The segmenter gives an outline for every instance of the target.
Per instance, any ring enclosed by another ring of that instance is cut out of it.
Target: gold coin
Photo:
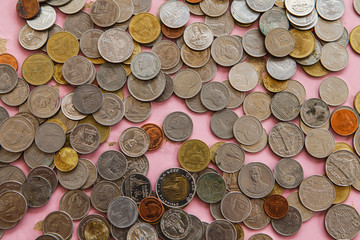
[[[353,151],[352,147],[348,144],[344,142],[337,142],[335,145],[333,152],[341,150],[346,150],[352,152],[353,152]]]
[[[86,240],[96,239],[97,240],[108,240],[110,237],[110,233],[109,229],[103,221],[97,220],[95,220],[90,222],[86,225],[84,233],[85,237]]]
[[[124,68],[126,72],[126,74],[128,77],[131,73],[131,70],[130,65],[122,64],[121,64]]]
[[[322,66],[320,62],[317,62],[316,64],[309,66],[302,66],[303,70],[309,75],[313,77],[322,77],[328,74],[330,72]]]
[[[191,172],[198,172],[204,169],[209,165],[210,161],[210,150],[208,146],[203,141],[195,139],[192,139],[187,141],[183,143],[178,151],[178,160],[181,166],[185,169]]]
[[[110,133],[110,126],[105,126],[101,125],[95,121],[95,120],[92,115],[90,115],[80,121],[79,124],[86,123],[90,124],[97,128],[100,134],[101,139],[100,142],[101,143],[105,142],[108,138]]]
[[[210,149],[210,159],[214,164],[215,162],[215,154],[218,148],[224,144],[226,143],[224,142],[216,142],[218,143],[213,144]]]
[[[105,61],[102,57],[98,58],[88,58],[87,56],[87,59],[91,62],[96,65],[99,65],[105,63]]]
[[[141,46],[140,44],[134,41],[134,49],[132,55],[131,54],[130,58],[123,62],[123,64],[127,64],[127,65],[131,64],[131,62],[134,56],[135,56],[142,51]]]
[[[294,50],[290,53],[290,56],[294,58],[304,58],[308,56],[314,51],[316,42],[314,36],[311,31],[302,31],[295,29],[291,29],[290,32],[293,36],[295,40],[295,46]]]
[[[60,32],[56,33],[49,38],[47,44],[47,52],[51,59],[54,61],[58,63],[65,63],[66,60],[73,56],[74,56],[78,55],[79,51],[79,43],[76,37],[72,34],[64,31],[65,32]]]
[[[56,64],[54,69],[54,73],[53,77],[56,82],[62,85],[67,85],[68,83],[64,78],[62,74],[62,68],[63,64]]]
[[[175,172],[165,176],[165,177],[161,185],[161,190],[165,198],[171,202],[179,202],[184,200],[187,198],[190,191],[190,186],[189,182],[185,176],[179,173]]]
[[[268,74],[266,74],[263,79],[263,82],[264,86],[268,91],[276,93],[282,91],[286,88],[287,84],[287,80],[283,81],[280,81],[273,78]]]
[[[360,54],[360,25],[356,27],[351,31],[350,36],[350,44],[352,48],[356,53]]]
[[[336,196],[335,194],[335,201],[334,199],[333,204],[338,204],[343,202],[347,199],[350,194],[351,186],[338,186],[334,184]]]
[[[235,228],[237,233],[237,237],[236,240],[244,240],[245,234],[243,228],[239,225],[241,224],[235,223],[231,223],[233,224]]]
[[[235,20],[235,22],[238,26],[243,28],[247,28],[251,27],[254,23],[254,22],[246,24],[241,23]]]
[[[284,188],[283,188],[275,182],[273,189],[268,195],[263,198],[264,199],[265,199],[270,196],[275,195],[282,195],[284,191]]]
[[[113,92],[107,91],[101,88],[100,89],[102,93],[112,93],[116,95],[122,99],[123,101],[124,99],[124,97],[123,88],[122,88],[118,90]]]
[[[52,79],[54,72],[54,64],[52,60],[46,55],[40,53],[36,53],[31,55],[24,60],[22,67],[22,75],[24,79],[25,80],[30,84],[37,86],[46,84],[48,82]]]
[[[50,122],[58,124],[64,131],[65,133],[67,132],[67,128],[65,124],[59,119],[53,118],[49,119],[45,122]]]
[[[360,92],[358,92],[355,97],[354,100],[354,106],[357,112],[360,114]]]
[[[79,160],[77,152],[73,149],[68,147],[64,147],[66,148],[62,148],[59,152],[57,152],[54,158],[54,162],[57,169],[61,171],[66,172],[73,170],[77,165]]]
[[[257,58],[249,56],[248,60],[246,62],[251,64],[255,69],[258,74],[259,78],[259,82],[263,87],[263,73],[265,72],[266,68],[266,64],[267,60],[263,57]]]
[[[133,16],[129,24],[129,32],[133,39],[137,42],[141,44],[147,44],[152,42],[156,40],[160,34],[161,30],[161,28],[159,20],[153,14],[149,13],[140,13],[134,16]]]

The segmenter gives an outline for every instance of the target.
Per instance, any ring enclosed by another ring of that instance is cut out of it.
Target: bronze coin
[[[175,38],[181,37],[185,30],[185,26],[184,26],[180,28],[170,28],[163,24],[162,23],[161,29],[163,34],[167,37],[173,39],[177,39]]]
[[[27,205],[26,200],[24,196],[18,192],[13,191],[9,191],[0,195],[0,219],[6,222],[16,222],[22,218],[25,214],[27,210]]]
[[[0,64],[7,64],[11,66],[16,70],[18,69],[18,63],[16,58],[12,55],[8,53],[4,53],[0,55]]]
[[[60,210],[66,212],[71,216],[73,220],[77,220],[81,219],[87,215],[90,210],[91,205],[90,203],[90,199],[87,194],[83,191],[79,190],[70,190],[72,191],[67,191],[62,197],[60,201]]]
[[[155,150],[161,147],[162,144],[164,139],[164,133],[162,129],[157,125],[150,123],[141,126],[142,129],[146,131],[150,138],[150,143],[148,151],[149,150]]]
[[[21,183],[17,181],[7,181],[5,182],[0,184],[0,195],[8,191],[15,191],[20,193],[20,191]]]
[[[147,197],[142,200],[139,205],[139,214],[142,219],[147,222],[152,223],[156,222],[160,219],[164,212],[164,207],[160,200],[161,199],[159,199],[155,197]]]
[[[40,5],[38,1],[36,0],[20,0],[17,2],[16,9],[16,10],[18,14],[21,18],[28,19],[35,17],[39,12],[40,10]]]
[[[286,198],[281,195],[275,195],[277,194],[273,195],[272,195],[266,198],[264,205],[264,207],[266,214],[270,217],[274,219],[279,219],[284,217],[287,213],[289,209],[289,205],[286,199]]]
[[[70,216],[65,212],[61,211],[55,211],[50,213],[49,213],[46,217],[43,222],[43,232],[46,233],[56,233],[62,237],[64,239],[69,239],[73,231],[73,223]]]

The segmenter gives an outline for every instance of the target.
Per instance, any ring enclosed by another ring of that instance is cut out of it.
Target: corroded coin
[[[132,59],[131,64],[131,71],[133,75],[137,78],[141,80],[148,80],[152,79],[158,75],[161,69],[161,63],[159,58],[155,53],[149,52],[141,52],[138,54]]]
[[[262,121],[268,118],[271,114],[270,105],[271,101],[271,97],[267,94],[263,92],[252,92],[245,97],[243,105],[244,114],[256,117],[258,120]]]
[[[314,129],[309,132],[306,137],[305,141],[305,145],[307,152],[311,155],[316,158],[324,158],[330,155],[332,152],[334,148],[335,144],[335,140],[332,134],[329,130],[318,128],[319,129]]]
[[[238,178],[238,183],[241,190],[244,194],[252,198],[261,198],[269,194],[272,190],[274,186],[275,180],[272,172],[268,166],[262,163],[258,162],[253,162],[244,166],[240,171]]]
[[[257,85],[258,81],[258,74],[254,67],[251,64],[242,62],[244,63],[239,63],[232,67],[229,72],[229,81],[232,87],[237,90],[240,91],[246,92],[252,90]]]
[[[190,173],[183,169],[179,168],[170,168],[161,173],[156,183],[156,193],[159,198],[165,206],[168,206],[172,208],[181,208],[187,205],[191,201],[195,194],[196,189],[196,185],[194,179]]]
[[[242,116],[236,120],[233,127],[233,131],[235,139],[240,143],[244,145],[252,145],[258,143],[261,138],[263,132],[263,128],[261,122],[256,118],[252,116]]]
[[[251,229],[257,230],[262,229],[267,226],[270,222],[271,218],[265,214],[264,205],[265,200],[261,199],[250,199],[251,205],[251,211],[249,216],[243,221],[244,225]]]
[[[136,202],[136,204],[138,204],[145,198],[150,196],[152,192],[152,189],[150,181],[146,176],[141,174],[135,173],[136,174],[131,174],[126,177],[123,181],[121,185],[121,191],[123,195],[130,198]]]
[[[348,87],[345,81],[338,77],[329,77],[324,79],[321,83],[319,87],[319,94],[322,100],[331,106],[338,106],[342,104],[346,101],[348,97],[349,91]]]
[[[56,18],[56,12],[54,8],[52,6],[48,5],[42,5],[40,6],[40,10],[39,12],[34,18],[28,19],[26,21],[29,26],[35,30],[40,31],[42,31],[50,28],[55,24]]]
[[[110,222],[111,223],[115,226],[119,228],[125,228],[129,227],[134,224],[138,217],[138,208],[136,204],[131,198],[121,196],[112,200],[109,204],[107,211],[108,218]]]
[[[65,63],[66,60],[73,56],[77,55],[79,51],[79,44],[76,37],[71,33],[67,32],[58,32],[53,35],[48,39],[47,44],[47,49],[46,49],[49,56],[53,61],[60,63]]]
[[[186,113],[180,112],[174,112],[167,115],[163,122],[163,130],[166,137],[172,141],[178,142],[179,141],[184,141],[190,137],[192,133],[193,129],[193,123],[191,119]]]
[[[300,163],[297,161],[291,158],[284,158],[279,161],[276,165],[274,169],[274,176],[277,183],[282,187],[290,189],[295,188],[300,185],[302,181],[304,176],[304,172],[302,167]]]
[[[267,215],[273,219],[279,219],[285,217],[285,216],[288,212],[289,208],[289,205],[286,199],[286,198],[281,195],[274,194],[266,198],[264,204],[264,209]]]
[[[294,119],[299,115],[300,109],[300,102],[296,96],[295,94],[289,92],[283,91],[282,92],[276,93],[273,97],[270,104],[270,108],[272,113],[274,117],[281,121],[290,121]]]
[[[232,143],[226,143],[222,145],[216,150],[215,157],[215,162],[218,167],[223,171],[229,173],[233,173],[239,171],[242,167],[244,163],[245,159],[245,154],[243,150],[238,144]]]
[[[167,211],[166,211],[162,217],[160,223],[160,227],[162,232],[166,237],[174,239],[182,239],[186,237],[190,232],[191,226],[192,225],[190,216],[184,210],[178,209],[171,209]]]
[[[116,95],[112,93],[107,93],[103,94],[103,102],[100,109],[96,112],[92,114],[95,120],[96,121],[102,125],[107,126],[111,126],[116,124],[121,121],[125,113],[125,109],[124,104],[121,99],[121,98]]]
[[[149,150],[155,150],[161,147],[162,144],[164,139],[164,134],[162,129],[158,126],[155,124],[149,123],[142,126],[140,127],[146,131],[150,138],[150,143],[148,151]]]
[[[127,161],[125,157],[122,153],[115,150],[109,150],[104,152],[103,152],[98,159],[97,164],[97,169],[101,177],[102,177],[106,180],[111,181],[116,180],[122,177],[125,173],[127,169]]]
[[[146,131],[138,127],[129,127],[122,132],[119,138],[119,145],[122,152],[126,155],[130,157],[138,157],[144,154],[145,154],[148,149],[150,144],[150,140],[149,136],[146,132]]]
[[[274,230],[279,234],[285,236],[289,236],[293,235],[299,231],[301,227],[302,223],[302,221],[301,216],[299,212],[296,208],[289,206],[289,210],[286,215],[282,218],[278,219],[272,219],[271,223]]]
[[[226,185],[224,180],[219,174],[210,172],[202,175],[198,178],[196,183],[197,193],[198,197],[203,201],[207,203],[215,203],[221,201],[225,195],[226,193]]]
[[[0,196],[0,203],[2,207],[1,210],[0,215],[0,219],[6,222],[16,222],[20,220],[25,214],[27,210],[27,202],[24,196],[18,192],[14,191],[9,191],[2,193]]]
[[[31,176],[26,179],[24,183],[22,183],[20,191],[23,195],[25,198],[29,207],[40,207],[46,204],[49,200],[52,193],[52,188],[50,184],[45,178],[38,176]]]
[[[186,27],[183,37],[184,37],[185,44],[191,49],[198,51],[204,50],[211,46],[211,45],[213,41],[213,34],[209,26],[208,27],[205,23],[197,22]]]
[[[108,206],[111,201],[116,198],[120,196],[121,196],[121,192],[119,188],[115,183],[107,181],[102,181],[96,184],[91,192],[90,199],[91,197],[91,203],[95,209],[101,212],[107,212]]]
[[[73,229],[73,223],[71,217],[66,212],[60,211],[56,211],[49,213],[44,219],[42,228],[44,233],[55,233],[59,235],[64,239],[66,239],[70,237],[72,233]]]
[[[139,207],[139,214],[142,219],[147,222],[152,223],[156,222],[160,219],[163,214],[165,210],[163,205],[159,199],[155,197],[150,196],[150,197],[145,198],[140,202]]]
[[[62,148],[59,152],[57,152],[54,158],[55,167],[61,171],[66,172],[73,170],[77,165],[78,163],[78,155],[74,149],[68,147],[64,147],[66,148]]]
[[[43,54],[39,53],[36,53],[31,55],[24,60],[22,67],[22,75],[25,81],[26,80],[29,84],[36,85],[34,86],[42,85],[50,81],[53,76],[54,72],[54,64],[51,59],[47,56]],[[4,79],[11,79],[11,75],[8,70],[8,77]],[[3,86],[4,86],[3,90],[5,90],[7,85],[9,85],[9,83],[5,84],[4,82]],[[43,69],[40,72],[39,69]],[[17,80],[16,82],[15,80],[15,85],[16,85]],[[12,89],[11,87],[12,90],[15,86]]]
[[[44,166],[38,166],[32,169],[31,169],[28,175],[28,177],[35,176],[39,176],[45,178],[50,184],[52,188],[52,192],[54,192],[58,185],[58,178],[55,172],[50,167]]]
[[[302,104],[300,111],[301,120],[307,125],[314,128],[320,127],[324,125],[329,121],[330,117],[330,112],[329,107],[323,100],[316,98],[312,98],[307,100]]]
[[[226,220],[222,220],[221,219],[213,221],[207,228],[206,233],[206,239],[209,240],[217,240],[223,238],[223,239],[232,240],[236,240],[237,238],[237,233],[235,228],[233,224]]]
[[[25,0],[21,0],[17,2],[16,7],[17,14],[21,17],[25,19],[30,19],[34,17],[38,14],[40,10],[40,6],[38,1],[36,0],[31,0],[29,1]]]
[[[66,172],[59,171],[58,174],[59,181],[60,185],[69,190],[81,189],[80,188],[86,183],[89,174],[86,165],[82,162],[79,161],[77,165],[73,170]]]
[[[142,12],[137,14],[133,17],[132,18],[129,25],[129,32],[131,36],[135,41],[140,43],[143,44],[147,44],[153,42],[159,37],[161,32],[161,28],[159,20],[153,14],[149,13]],[[135,6],[137,5],[136,3]]]
[[[87,215],[90,210],[91,205],[90,204],[90,199],[87,194],[83,191],[79,190],[70,190],[72,191],[67,191],[62,197],[61,196],[59,209],[62,211],[66,212],[71,216],[73,220],[77,220],[81,219]]]
[[[252,206],[250,201],[248,197],[243,194],[239,192],[229,192],[231,193],[227,193],[221,201],[221,212],[224,217],[229,221],[233,223],[237,223],[241,222],[247,218],[250,214]]]

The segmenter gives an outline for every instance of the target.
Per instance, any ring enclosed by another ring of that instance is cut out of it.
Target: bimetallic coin
[[[218,167],[223,171],[229,173],[233,173],[238,171],[242,168],[245,161],[245,154],[243,150],[238,144],[232,143],[226,143],[222,145],[216,150],[215,157],[215,162]]]
[[[20,220],[25,214],[27,210],[27,202],[24,196],[18,192],[14,191],[6,191],[0,195],[0,202],[4,209],[3,210],[0,215],[0,219],[6,222],[16,222]]]
[[[58,173],[59,181],[60,185],[69,190],[81,189],[80,188],[86,183],[89,174],[86,165],[82,162],[79,161],[76,167],[72,170],[67,172],[63,172],[59,171]]]
[[[291,236],[298,232],[301,228],[302,222],[301,216],[299,212],[296,208],[289,206],[289,210],[287,214],[282,218],[278,219],[272,219],[271,223],[274,230],[279,234],[285,236]]]
[[[125,228],[129,227],[134,224],[138,217],[138,209],[136,203],[130,198],[121,196],[112,200],[109,204],[107,211],[108,218],[111,223],[112,224],[119,228]]]
[[[281,121],[290,121],[294,119],[299,115],[300,109],[300,102],[298,98],[297,98],[295,94],[289,92],[281,91],[283,92],[276,93],[273,97],[270,104],[270,108],[272,113],[274,117]]]
[[[329,107],[323,100],[315,98],[313,98],[306,100],[302,105],[300,111],[301,120],[308,126],[313,128],[317,128],[322,126],[329,122],[330,116],[330,112]]]
[[[236,240],[237,238],[237,233],[235,228],[233,224],[227,220],[223,220],[219,219],[221,220],[216,220],[211,223],[210,224],[207,228],[206,233],[206,239],[209,240],[217,240],[223,238],[229,240]]]
[[[97,210],[105,213],[107,212],[109,203],[114,199],[115,199],[120,196],[121,196],[121,192],[119,188],[115,183],[107,181],[101,181],[95,185],[91,193],[90,197],[92,206]],[[118,213],[121,214],[121,211]]]
[[[211,46],[211,45],[213,41],[213,34],[209,26],[208,27],[205,23],[197,22],[186,27],[183,37],[184,37],[185,44],[191,49],[198,51],[204,50]]]
[[[190,137],[192,133],[193,129],[193,123],[191,119],[186,113],[180,112],[174,112],[169,114],[168,114],[164,120],[162,126],[165,136],[172,141],[179,142],[184,141]]]
[[[154,78],[160,72],[161,68],[161,63],[159,58],[155,53],[149,52],[141,52],[134,57],[131,62],[131,71],[133,75],[137,78],[141,80],[149,80]]]
[[[65,193],[60,200],[60,204],[59,209],[62,211],[66,212],[71,216],[73,220],[77,220],[81,219],[87,215],[90,210],[91,205],[90,204],[90,199],[87,194],[83,191],[79,190],[72,190]]]
[[[261,122],[256,118],[252,116],[242,116],[236,120],[233,127],[233,131],[235,139],[240,143],[244,145],[252,145],[258,143],[261,138],[263,132],[263,128]]]
[[[146,132],[146,131],[138,127],[131,127],[126,129],[121,133],[121,134],[119,138],[119,146],[122,152],[126,155],[130,157],[138,157],[144,154],[145,154],[149,147],[150,141],[149,135]]]
[[[50,184],[45,178],[38,176],[31,176],[26,179],[25,182],[22,183],[20,191],[21,193],[25,198],[29,207],[40,207],[46,204],[50,198],[50,197],[52,193],[52,188]]]
[[[229,192],[231,193],[227,193],[221,201],[221,212],[224,217],[229,221],[233,223],[238,223],[244,221],[250,214],[252,206],[250,201],[247,196],[239,192]]]
[[[40,31],[42,31],[48,29],[54,25],[56,20],[56,13],[54,8],[49,5],[41,5],[40,8],[39,14],[37,14],[37,16],[31,19],[26,20],[27,24],[32,28],[35,30]]]
[[[77,152],[81,154],[88,154],[96,150],[100,144],[100,133],[96,127],[90,124],[85,123],[81,123],[83,124],[80,124],[71,132],[70,137],[70,143],[73,149]]]
[[[207,203],[214,203],[218,202],[222,200],[226,193],[226,185],[224,179],[219,174],[210,172],[202,175],[198,178],[196,183],[197,193],[198,197],[203,201]]]
[[[71,218],[70,215],[65,212],[61,211],[55,211],[50,213],[45,217],[45,218],[43,222],[43,232],[46,233],[55,233],[59,235],[64,239],[68,239],[71,235],[73,230],[73,223]]]
[[[303,179],[304,175],[303,169],[300,163],[297,161],[293,159],[289,158],[285,158],[280,160],[277,164],[274,169],[274,176],[277,183],[282,187],[290,189],[295,188],[300,185]]]
[[[265,200],[261,199],[250,199],[251,205],[251,211],[249,216],[243,221],[244,225],[251,229],[257,230],[262,229],[267,226],[270,222],[271,218],[267,216],[264,210],[264,204]]]
[[[160,227],[163,234],[167,237],[173,239],[182,239],[186,237],[190,232],[192,223],[191,224],[191,219],[189,215],[183,210],[179,209],[171,209],[167,211],[166,211],[162,217],[160,223]]]

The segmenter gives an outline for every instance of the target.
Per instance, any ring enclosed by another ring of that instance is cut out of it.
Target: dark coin
[[[72,191],[67,191],[62,197],[60,200],[60,207],[59,205],[60,210],[66,212],[70,215],[73,220],[77,220],[81,219],[87,215],[90,210],[91,205],[90,203],[90,199],[87,194],[83,191],[79,190],[70,190]]]
[[[5,94],[11,92],[16,86],[19,78],[14,68],[11,66],[7,64],[1,64],[0,62],[0,86],[1,86],[0,90],[0,94]]]
[[[238,116],[236,113],[229,109],[225,109],[214,113],[211,119],[210,126],[211,130],[215,136],[216,136],[222,139],[230,139],[234,137],[233,130],[234,123],[235,123],[238,118]]]
[[[293,235],[298,232],[301,227],[302,223],[301,215],[300,215],[299,211],[295,208],[290,206],[288,212],[283,218],[277,219],[272,219],[271,223],[274,230],[279,234],[285,236],[289,236]]]
[[[24,151],[24,155],[23,155],[25,163],[27,164],[29,168],[35,168],[39,166],[49,166],[53,163],[55,155],[55,153],[46,153],[42,151],[37,147],[35,142],[33,142],[33,143],[29,148]]]
[[[21,17],[25,19],[30,19],[34,17],[39,13],[40,9],[40,5],[38,1],[36,0],[21,0],[17,2],[16,8],[17,14]]]
[[[26,200],[24,196],[18,192],[12,191],[7,191],[9,192],[2,193],[0,196],[0,204],[1,206],[0,219],[6,222],[16,222],[22,218],[25,214],[27,210],[27,204]]]
[[[130,95],[125,99],[124,103],[125,107],[125,118],[130,121],[135,123],[142,122],[149,118],[151,114],[152,110],[152,103],[150,102],[143,102],[136,99],[132,96]]]
[[[165,88],[161,95],[156,99],[155,100],[155,101],[160,102],[164,101],[168,99],[172,96],[174,89],[174,87],[172,79],[169,75],[164,72],[165,73],[165,77],[166,81]]]
[[[26,179],[26,177],[24,173],[19,167],[11,165],[7,165],[7,166],[0,167],[0,184],[5,182],[8,181],[17,181],[21,183],[23,183]]]
[[[62,237],[63,239],[67,239],[71,236],[73,229],[73,223],[70,216],[65,212],[61,211],[56,211],[49,213],[46,217],[43,222],[43,232],[46,233],[56,233]]]
[[[81,154],[88,154],[96,150],[100,144],[100,134],[97,128],[90,124],[84,123],[79,125],[71,132],[70,137],[70,143],[73,149],[77,152]]]
[[[114,225],[119,228],[125,228],[129,227],[134,224],[138,217],[138,208],[135,202],[131,199],[130,198],[121,196],[114,199],[109,204],[107,211],[108,218],[110,222]]]
[[[58,172],[59,181],[60,185],[69,190],[71,190],[80,189],[86,182],[88,178],[88,170],[86,166],[83,162],[79,162],[73,170],[67,172],[59,171]]]
[[[305,101],[302,105],[300,111],[301,120],[308,126],[313,128],[317,128],[323,126],[327,123],[329,122],[330,116],[330,111],[329,106],[322,100],[317,98],[313,98]]]
[[[112,181],[121,178],[125,173],[127,169],[127,162],[126,158],[121,152],[114,150],[110,150],[103,152],[98,159],[97,164],[97,168],[100,175],[102,177],[106,180]]]
[[[173,112],[169,114],[168,114],[164,120],[163,123],[163,130],[166,137],[172,141],[178,142],[179,141],[184,141],[190,137],[192,133],[193,129],[193,123],[191,118],[186,113],[180,112]]]
[[[237,233],[235,227],[229,221],[225,220],[215,220],[209,225],[206,231],[206,239],[209,240],[217,240],[221,239],[232,240],[236,240],[237,238]]]
[[[50,184],[45,178],[38,176],[32,176],[27,178],[25,182],[21,184],[21,193],[23,194],[27,201],[28,206],[31,207],[40,207],[46,204],[49,200],[52,193],[52,189]]]
[[[196,183],[197,193],[198,197],[205,202],[210,203],[215,203],[219,201],[225,196],[226,192],[226,185],[224,179],[219,174],[209,172],[211,173],[206,173],[202,175],[198,178]]]
[[[225,219],[226,218],[222,215],[221,208],[221,201],[220,201],[216,203],[211,203],[210,206],[210,212],[212,216],[215,220],[221,219]]]
[[[180,208],[185,206],[191,201],[194,196],[196,191],[196,187],[195,182],[191,174],[185,170],[180,168],[170,168],[161,173],[156,183],[156,192],[159,198],[163,203],[165,205],[174,208]]]
[[[149,179],[145,176],[140,174],[132,174],[128,176],[127,176],[122,183],[122,189],[121,187],[122,193],[123,195],[128,197],[135,201],[138,204],[145,198],[150,196],[151,192],[152,192],[151,183]]]
[[[91,192],[91,202],[94,208],[101,212],[106,212],[109,204],[112,200],[121,195],[121,192],[118,186],[114,183],[106,181],[102,181],[95,185],[92,191]]]
[[[21,183],[20,183],[16,181],[6,181],[8,182],[3,182],[5,183],[0,184],[0,195],[5,192],[10,191],[15,191],[20,193]]]
[[[251,205],[251,212],[247,219],[246,218],[243,222],[248,228],[256,230],[262,229],[267,226],[270,222],[271,218],[266,215],[264,208],[264,202],[266,202],[262,199],[250,199]]]
[[[264,205],[264,208],[267,215],[273,219],[279,219],[285,217],[286,213],[287,214],[289,207],[289,205],[285,197],[275,194],[266,198]]]
[[[9,113],[7,111],[4,107],[0,106],[0,124],[6,119],[9,117]]]
[[[215,153],[215,162],[218,167],[223,171],[229,173],[233,173],[239,171],[242,167],[244,163],[245,159],[245,155],[244,151],[238,144],[232,143],[225,143],[218,148]]]
[[[118,228],[113,225],[111,225],[111,233],[112,237],[116,240],[124,240],[127,238],[128,230],[129,232],[130,228]]]
[[[182,239],[186,237],[190,232],[191,226],[192,225],[191,220],[189,214],[184,211],[185,210],[177,209],[171,209],[167,211],[166,211],[162,217],[160,222],[160,226],[161,230],[165,236],[171,239]]]
[[[154,197],[147,197],[142,200],[139,205],[139,214],[142,219],[147,222],[153,223],[158,221],[162,216],[164,212],[164,207],[160,200],[158,198]]]
[[[73,102],[75,109],[84,114],[90,114],[94,113],[100,109],[102,105],[103,100],[103,96],[102,93],[99,88],[93,85],[89,84],[84,84],[80,86],[74,91],[73,100]]]
[[[221,212],[224,217],[228,220],[233,223],[239,223],[246,219],[250,214],[252,206],[250,201],[249,198],[242,193],[238,192],[228,192],[221,201]]]
[[[1,230],[6,230],[14,228],[19,222],[20,221],[12,222],[7,222],[0,219],[0,224]]]
[[[45,178],[50,184],[52,188],[52,192],[54,192],[58,185],[58,178],[56,174],[50,167],[44,166],[39,166],[34,168],[29,172],[28,177],[37,176],[39,176]]]
[[[124,86],[125,83],[127,78],[125,69],[124,68],[121,64],[115,64],[107,62],[100,65],[96,74],[96,78],[99,85],[102,89],[109,91],[116,91],[120,89]]]
[[[94,163],[91,161],[87,159],[79,159],[80,162],[84,163],[87,168],[88,172],[88,178],[84,185],[80,188],[82,189],[86,189],[92,186],[95,182],[98,176],[97,171],[97,169]]]
[[[19,159],[22,154],[22,152],[15,153],[11,152],[8,151],[3,148],[0,147],[0,163],[5,163],[3,164],[11,163]]]
[[[88,240],[85,236],[85,230],[87,225],[93,221],[102,221],[109,229],[111,226],[107,219],[103,216],[98,214],[91,214],[86,216],[80,221],[77,231],[78,238],[81,240]]]
[[[191,222],[191,226],[189,234],[184,238],[182,239],[187,240],[201,240],[204,234],[204,230],[203,225],[200,219],[194,215],[189,214],[189,215]]]
[[[58,238],[53,235],[49,234],[44,234],[40,236],[35,239],[36,240],[59,240]]]
[[[36,131],[35,136],[35,142],[38,148],[42,151],[46,153],[54,153],[58,151],[62,148],[65,143],[66,139],[66,136],[64,131],[61,126],[56,123],[48,122],[47,123],[43,123]]]
[[[304,175],[303,169],[300,163],[293,159],[289,158],[285,158],[280,160],[277,164],[274,169],[274,176],[277,183],[282,187],[291,189],[296,187],[299,186],[303,179]]]

